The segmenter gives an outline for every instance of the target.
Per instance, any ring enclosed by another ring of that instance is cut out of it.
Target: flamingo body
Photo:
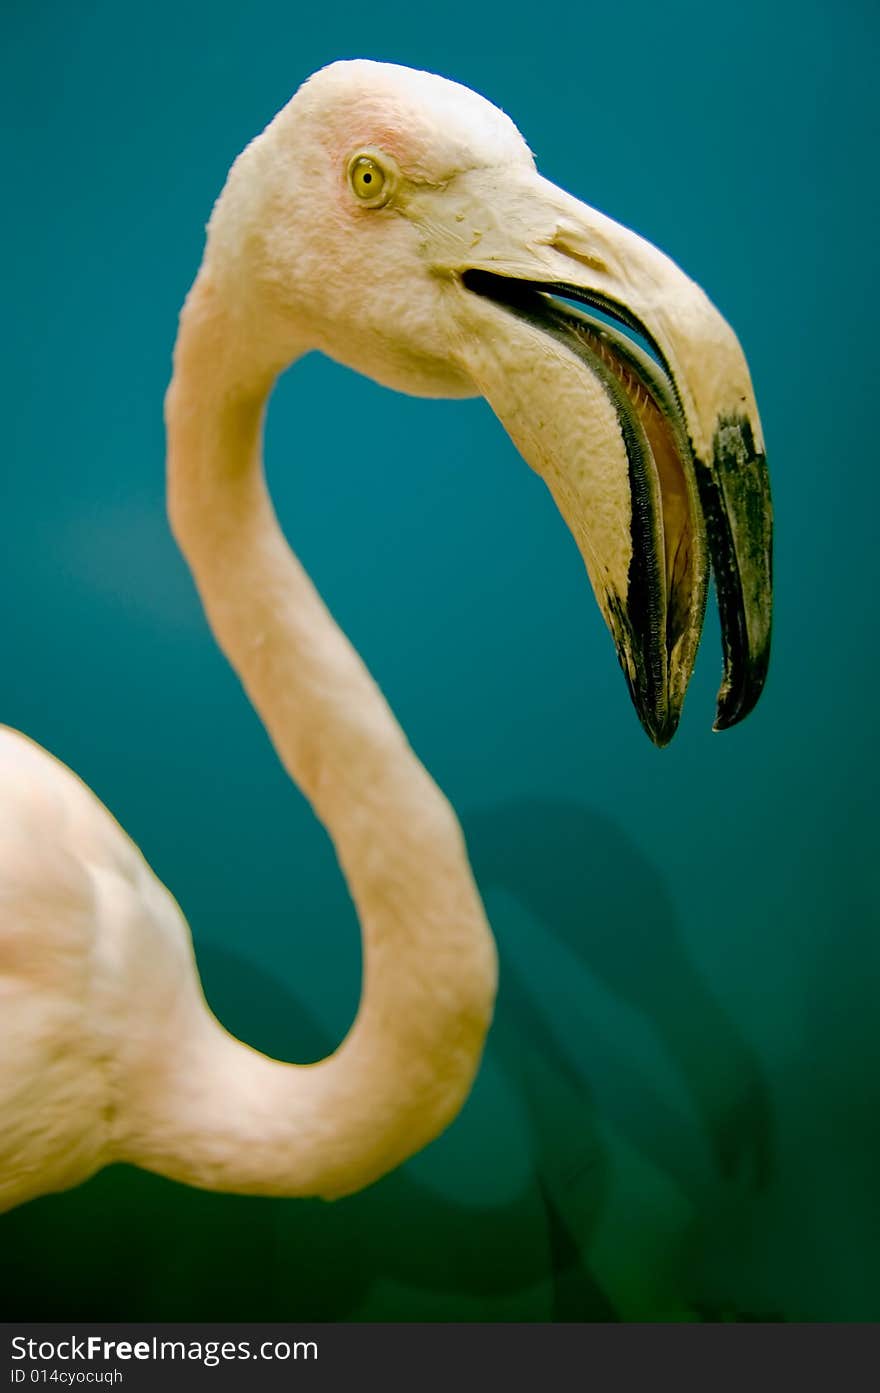
[[[579,547],[645,731],[662,746],[676,729],[701,630],[710,556],[718,582],[726,657],[718,724],[742,719],[759,695],[768,656],[770,510],[760,425],[747,367],[733,332],[698,288],[657,249],[543,179],[512,121],[483,98],[440,77],[358,59],[316,73],[235,163],[211,219],[203,263],[182,312],[166,406],[169,516],[216,639],[240,678],[285,767],[329,831],[361,921],[365,978],[357,1019],[337,1051],[313,1066],[283,1065],[233,1039],[207,1009],[182,913],[112,816],[70,771],[23,736],[0,729],[0,1209],[80,1182],[106,1163],[122,1159],[196,1186],[254,1194],[341,1196],[371,1182],[430,1141],[455,1117],[471,1087],[491,1018],[496,984],[496,954],[455,814],[410,747],[372,678],[322,603],[283,535],[265,485],[261,445],[267,400],[279,372],[316,348],[394,389],[431,396],[484,395],[531,467],[545,480]],[[655,356],[588,312],[592,307],[640,330]],[[363,467],[375,467],[353,422],[352,452]]]

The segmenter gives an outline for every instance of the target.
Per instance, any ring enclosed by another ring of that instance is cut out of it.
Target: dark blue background
[[[91,0],[83,5],[7,4],[3,21],[4,216],[3,715],[74,766],[116,814],[188,913],[210,1001],[231,1030],[288,1059],[316,1057],[341,1038],[357,1006],[357,926],[325,835],[278,769],[263,733],[213,643],[164,519],[162,401],[178,309],[200,259],[204,223],[232,159],[311,71],[338,56],[372,56],[432,69],[475,87],[513,115],[549,177],[658,243],[702,283],[739,332],[752,368],[770,453],[778,523],[776,641],[769,687],[754,717],[723,737],[709,731],[721,659],[713,612],[679,736],[658,753],[640,732],[575,549],[551,503],[481,402],[437,403],[399,398],[315,356],[299,364],[275,396],[267,440],[271,484],[292,543],[384,688],[413,744],[462,814],[505,970],[496,1029],[474,1097],[447,1136],[367,1194],[334,1206],[207,1196],[122,1168],[0,1221],[7,1316],[653,1319],[722,1313],[822,1320],[878,1317],[878,1068],[874,721],[876,548],[876,7],[867,3],[630,3],[614,6],[338,4],[157,2],[139,9]]]

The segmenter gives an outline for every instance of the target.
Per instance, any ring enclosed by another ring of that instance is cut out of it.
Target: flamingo
[[[769,648],[771,510],[761,429],[747,365],[733,332],[702,292],[658,249],[542,178],[512,120],[482,97],[444,77],[357,59],[333,64],[311,77],[235,162],[210,219],[202,264],[181,313],[166,407],[169,517],[217,641],[240,678],[285,767],[329,832],[361,920],[364,983],[355,1023],[336,1051],[315,1065],[295,1066],[268,1058],[228,1034],[206,1006],[184,916],[112,816],[70,770],[19,732],[0,729],[0,1209],[80,1183],[106,1164],[123,1160],[196,1187],[248,1194],[339,1197],[367,1185],[433,1139],[460,1111],[477,1070],[496,995],[496,953],[454,812],[409,745],[365,666],[332,619],[283,536],[263,479],[261,441],[267,398],[280,371],[315,349],[391,388],[432,397],[485,396],[528,464],[544,478],[580,550],[643,727],[658,746],[668,742],[677,725],[702,626],[710,563],[718,592],[725,663],[715,727],[730,726],[750,712],[764,684]],[[354,423],[352,444],[368,458],[377,441],[373,423]]]

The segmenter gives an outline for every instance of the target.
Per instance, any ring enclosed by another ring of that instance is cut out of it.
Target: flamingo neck
[[[129,1159],[191,1184],[252,1193],[337,1195],[361,1188],[427,1143],[455,1116],[471,1086],[490,1019],[496,980],[495,951],[455,817],[444,797],[412,752],[381,693],[329,613],[282,535],[264,481],[260,445],[265,404],[280,362],[242,376],[235,336],[217,292],[202,272],[183,311],[167,405],[169,510],[175,534],[192,571],[214,636],[238,674],[284,765],[329,831],[359,915],[363,948],[363,988],[356,1021],[336,1052],[315,1066],[292,1066],[271,1060],[230,1037],[212,1017],[200,994],[177,1041],[149,1125],[142,1128]]]

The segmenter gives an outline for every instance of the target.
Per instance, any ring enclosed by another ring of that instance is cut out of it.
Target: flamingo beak
[[[500,419],[524,458],[543,477],[579,547],[642,724],[656,745],[666,745],[676,730],[702,630],[710,565],[719,599],[724,666],[714,728],[732,727],[752,710],[761,692],[768,667],[772,602],[772,509],[761,427],[745,357],[732,330],[698,287],[669,258],[643,239],[563,192],[529,169],[501,181],[494,171],[470,171],[443,192],[458,201],[453,231],[440,236],[433,217],[433,271],[448,278],[452,351]]]

